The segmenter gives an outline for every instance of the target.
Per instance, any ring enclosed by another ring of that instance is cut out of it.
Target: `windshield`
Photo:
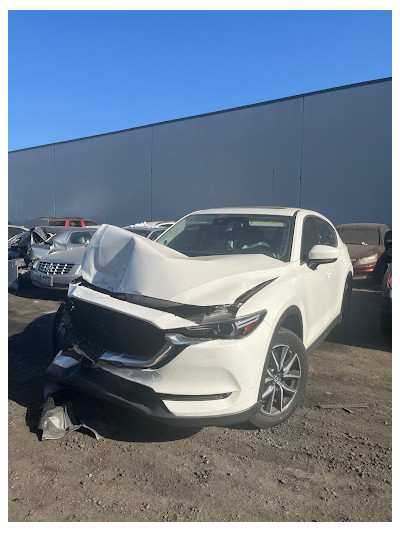
[[[200,214],[187,216],[160,236],[156,241],[190,257],[201,256],[241,254],[263,254],[284,261],[289,261],[291,245],[293,222],[293,217],[288,217],[269,215],[256,215]]]
[[[379,233],[377,229],[373,228],[339,228],[338,232],[342,240],[346,244],[371,245],[379,245]]]

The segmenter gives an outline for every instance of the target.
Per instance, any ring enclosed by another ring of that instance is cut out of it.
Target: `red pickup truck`
[[[52,217],[42,217],[35,219],[31,220],[27,220],[25,226],[29,228],[40,226],[57,226],[74,227],[97,226],[100,224],[92,220],[88,219],[84,219],[76,217],[62,217],[58,218]]]

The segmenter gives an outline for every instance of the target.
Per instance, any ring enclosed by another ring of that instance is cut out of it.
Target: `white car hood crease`
[[[188,257],[172,249],[120,228],[105,224],[95,233],[86,249],[82,263],[82,278],[94,286],[112,292],[146,296],[191,305],[212,305],[231,304],[241,295],[259,284],[277,277],[286,264],[276,259],[260,254],[214,256],[204,257]]]

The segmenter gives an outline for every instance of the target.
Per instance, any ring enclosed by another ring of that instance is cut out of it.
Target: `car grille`
[[[50,262],[40,261],[38,267],[38,271],[43,274],[57,274],[59,275],[68,274],[74,265],[75,264],[61,263],[54,263]]]
[[[105,350],[122,354],[149,357],[155,355],[166,343],[164,332],[157,327],[145,321],[93,304],[72,298],[73,306],[71,313],[71,319],[75,330],[87,340],[101,347]]]

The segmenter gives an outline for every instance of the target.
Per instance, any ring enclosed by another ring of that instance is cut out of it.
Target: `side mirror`
[[[326,264],[335,262],[338,258],[339,254],[339,250],[333,247],[324,245],[314,245],[311,249],[309,253],[309,258],[308,265],[311,269],[315,270],[320,264]]]

